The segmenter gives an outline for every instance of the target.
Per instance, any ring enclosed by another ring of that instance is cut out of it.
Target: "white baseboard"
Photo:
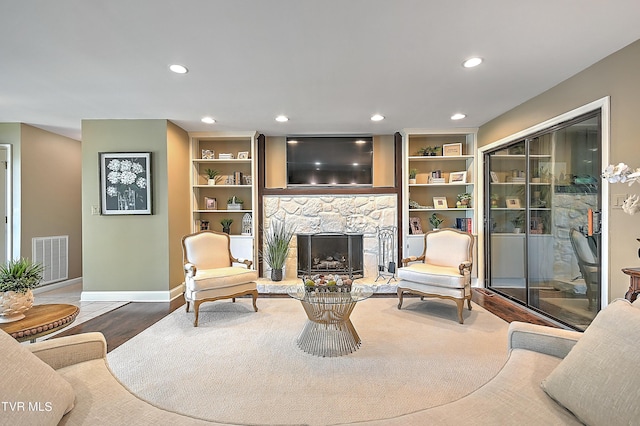
[[[64,287],[82,282],[82,277],[77,277],[79,278],[75,278],[46,285],[33,289],[32,291],[35,295],[43,292],[46,292]]]
[[[184,285],[181,284],[168,291],[83,291],[81,294],[81,301],[89,302],[89,301],[112,302],[168,302],[176,298],[181,296],[184,291]]]

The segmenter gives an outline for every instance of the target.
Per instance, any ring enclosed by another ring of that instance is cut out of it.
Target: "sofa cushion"
[[[63,416],[73,408],[75,396],[72,386],[54,370],[4,331],[0,330],[0,366],[2,366],[2,376],[0,388],[0,423],[18,425],[46,425],[57,424]]]
[[[189,290],[197,291],[210,289],[230,287],[258,280],[258,275],[257,271],[240,267],[223,267],[214,269],[198,269],[195,276],[186,279],[186,285]]]
[[[640,342],[634,331],[640,329],[640,305],[632,305],[624,299],[618,299],[600,312],[571,351],[552,373],[541,384],[546,393],[576,415],[582,422],[592,425],[623,425],[636,424],[640,418],[640,405],[637,398],[640,385]]]
[[[455,288],[459,289],[465,287],[465,277],[461,275],[457,266],[453,267],[433,265],[422,263],[415,263],[398,269],[398,277],[402,280],[422,283],[426,283],[442,287]]]

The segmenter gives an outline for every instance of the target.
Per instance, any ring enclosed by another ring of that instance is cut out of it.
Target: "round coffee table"
[[[57,331],[70,325],[76,318],[80,309],[76,306],[68,304],[43,304],[41,305],[35,305],[25,312],[25,318],[20,320],[8,323],[1,323],[0,328],[20,342],[28,340],[33,344],[38,338]]]
[[[331,357],[346,355],[353,352],[359,348],[361,341],[350,319],[350,315],[357,302],[367,299],[373,294],[373,288],[368,286],[353,286],[350,292],[307,292],[304,287],[300,285],[290,287],[287,292],[289,296],[300,301],[307,315],[308,319],[302,331],[297,339],[297,345],[303,351],[316,356]]]

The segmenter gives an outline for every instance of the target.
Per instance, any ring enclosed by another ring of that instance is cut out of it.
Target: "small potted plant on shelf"
[[[491,208],[496,208],[498,207],[499,195],[497,194],[491,194],[490,199],[490,204]]]
[[[441,225],[444,220],[440,218],[439,219],[435,213],[433,213],[429,219],[429,222],[433,229],[434,230],[439,230],[440,225]]]
[[[0,323],[12,322],[24,318],[24,313],[33,306],[34,298],[32,289],[38,286],[42,280],[44,267],[40,263],[34,262],[25,258],[21,258],[16,260],[12,260],[0,267]]]
[[[289,251],[289,245],[295,231],[294,229],[287,230],[286,226],[284,222],[276,222],[274,221],[268,232],[264,234],[264,251],[260,252],[264,261],[271,269],[271,281],[281,281],[283,277],[283,271]]]
[[[441,146],[437,146],[433,147],[429,146],[430,147],[423,147],[418,150],[418,155],[425,156],[436,156],[439,151],[441,150]]]
[[[471,194],[469,193],[462,193],[457,195],[457,199],[456,206],[458,208],[467,208],[471,206]]]
[[[230,227],[233,222],[233,219],[229,218],[225,218],[220,221],[221,226],[222,224],[222,229],[224,233],[230,234]]]
[[[416,182],[416,178],[418,171],[417,169],[413,168],[409,170],[409,184],[415,184]]]
[[[522,226],[524,222],[524,218],[523,218],[522,214],[518,214],[518,215],[514,217],[511,221],[514,226],[513,233],[519,234],[522,230]]]
[[[227,205],[227,209],[230,210],[242,210],[243,208],[243,200],[236,196],[235,196],[228,198]]]
[[[206,169],[205,172],[208,178],[208,185],[216,185],[217,180],[219,179],[220,173],[218,170],[208,169]]]

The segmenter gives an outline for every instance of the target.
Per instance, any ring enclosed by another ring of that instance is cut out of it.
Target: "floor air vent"
[[[44,267],[42,285],[64,280],[68,279],[68,236],[56,236],[52,237],[40,237],[32,239],[32,260],[41,263]]]

